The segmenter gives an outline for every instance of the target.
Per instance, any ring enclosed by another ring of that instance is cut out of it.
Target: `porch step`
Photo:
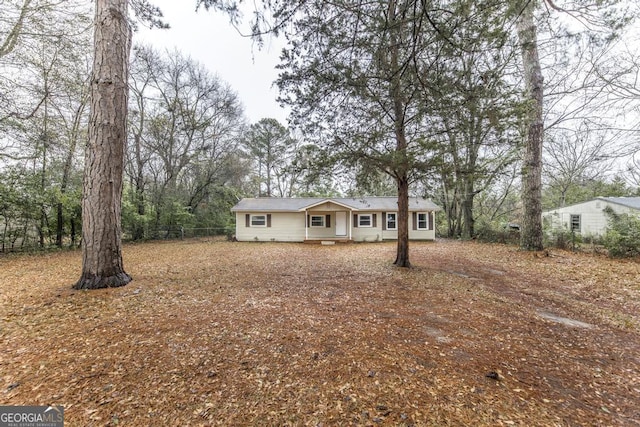
[[[353,240],[344,238],[345,239],[332,239],[328,238],[330,239],[310,239],[304,240],[305,245],[306,244],[312,244],[329,245],[342,244],[349,243],[353,243]]]

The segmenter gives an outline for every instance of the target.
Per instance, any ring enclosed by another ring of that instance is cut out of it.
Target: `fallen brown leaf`
[[[268,243],[231,243],[211,239],[125,245],[125,267],[135,280],[124,288],[74,292],[70,286],[79,277],[80,252],[0,257],[0,405],[63,404],[67,426],[141,425],[391,425],[395,426],[498,425],[638,425],[640,418],[640,264],[632,261],[616,261],[596,256],[550,251],[549,256],[535,257],[509,246],[450,241],[411,243],[412,270],[394,268],[395,243],[326,246]]]

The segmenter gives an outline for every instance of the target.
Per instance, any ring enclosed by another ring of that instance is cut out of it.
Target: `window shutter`
[[[434,217],[433,219],[434,212],[428,212],[428,218],[429,224],[428,226],[429,230],[433,230],[434,228]]]
[[[306,218],[306,227],[310,227],[311,225],[310,219],[310,215],[307,215]]]
[[[271,227],[271,214],[267,214],[267,227]]]
[[[382,212],[382,229],[383,231],[386,230],[387,226],[387,217],[386,212]]]
[[[374,228],[377,227],[377,214],[375,213],[373,214],[372,215],[372,225]]]
[[[355,214],[353,216],[353,227],[356,228],[358,227],[358,216],[359,215]]]
[[[249,228],[250,226],[250,214],[246,214],[245,217],[245,227]]]
[[[413,230],[417,230],[417,214],[416,212],[412,212],[412,228]]]
[[[331,227],[331,216],[332,215],[328,214],[326,216],[326,227],[329,228]]]

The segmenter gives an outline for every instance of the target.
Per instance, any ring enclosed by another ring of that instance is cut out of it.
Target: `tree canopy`
[[[539,194],[532,199],[546,208],[576,202],[595,196],[635,194],[638,186],[637,95],[636,79],[639,61],[632,47],[638,36],[627,26],[637,14],[637,5],[622,1],[599,4],[585,0],[553,2],[439,0],[435,1],[399,0],[388,2],[337,1],[272,1],[258,4],[255,11],[230,1],[199,1],[195,3],[225,11],[238,26],[244,12],[257,39],[272,31],[285,38],[278,82],[281,101],[292,108],[291,122],[283,125],[266,118],[252,125],[243,117],[241,101],[232,89],[192,59],[177,51],[157,51],[147,46],[136,47],[131,58],[123,187],[122,230],[125,239],[142,239],[167,236],[176,228],[227,233],[235,227],[229,209],[242,196],[399,195],[400,208],[405,194],[430,197],[444,208],[439,224],[439,235],[470,238],[506,223],[521,223],[526,215],[538,217],[518,196],[528,191],[519,179],[531,168],[524,151],[531,111],[542,112]],[[11,7],[0,18],[0,187],[3,196],[0,217],[3,251],[22,246],[77,245],[86,214],[81,214],[82,149],[89,130],[89,89],[92,9],[84,2],[44,0],[8,0]],[[524,18],[536,27],[543,100],[542,107],[527,99],[523,49],[533,45],[525,40]],[[128,2],[129,10],[150,26],[167,27],[161,11],[146,0]],[[409,266],[408,248],[400,239],[396,262]]]

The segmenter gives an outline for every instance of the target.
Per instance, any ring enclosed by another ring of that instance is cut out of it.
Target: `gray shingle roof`
[[[640,210],[640,197],[598,197],[598,199],[612,203],[618,204],[624,206],[635,209]]]
[[[363,198],[245,198],[239,201],[231,210],[235,212],[296,212],[328,201],[337,203],[346,206],[355,211],[397,211],[397,197],[365,197]],[[418,198],[409,198],[409,211],[438,211],[442,209],[428,199]]]

